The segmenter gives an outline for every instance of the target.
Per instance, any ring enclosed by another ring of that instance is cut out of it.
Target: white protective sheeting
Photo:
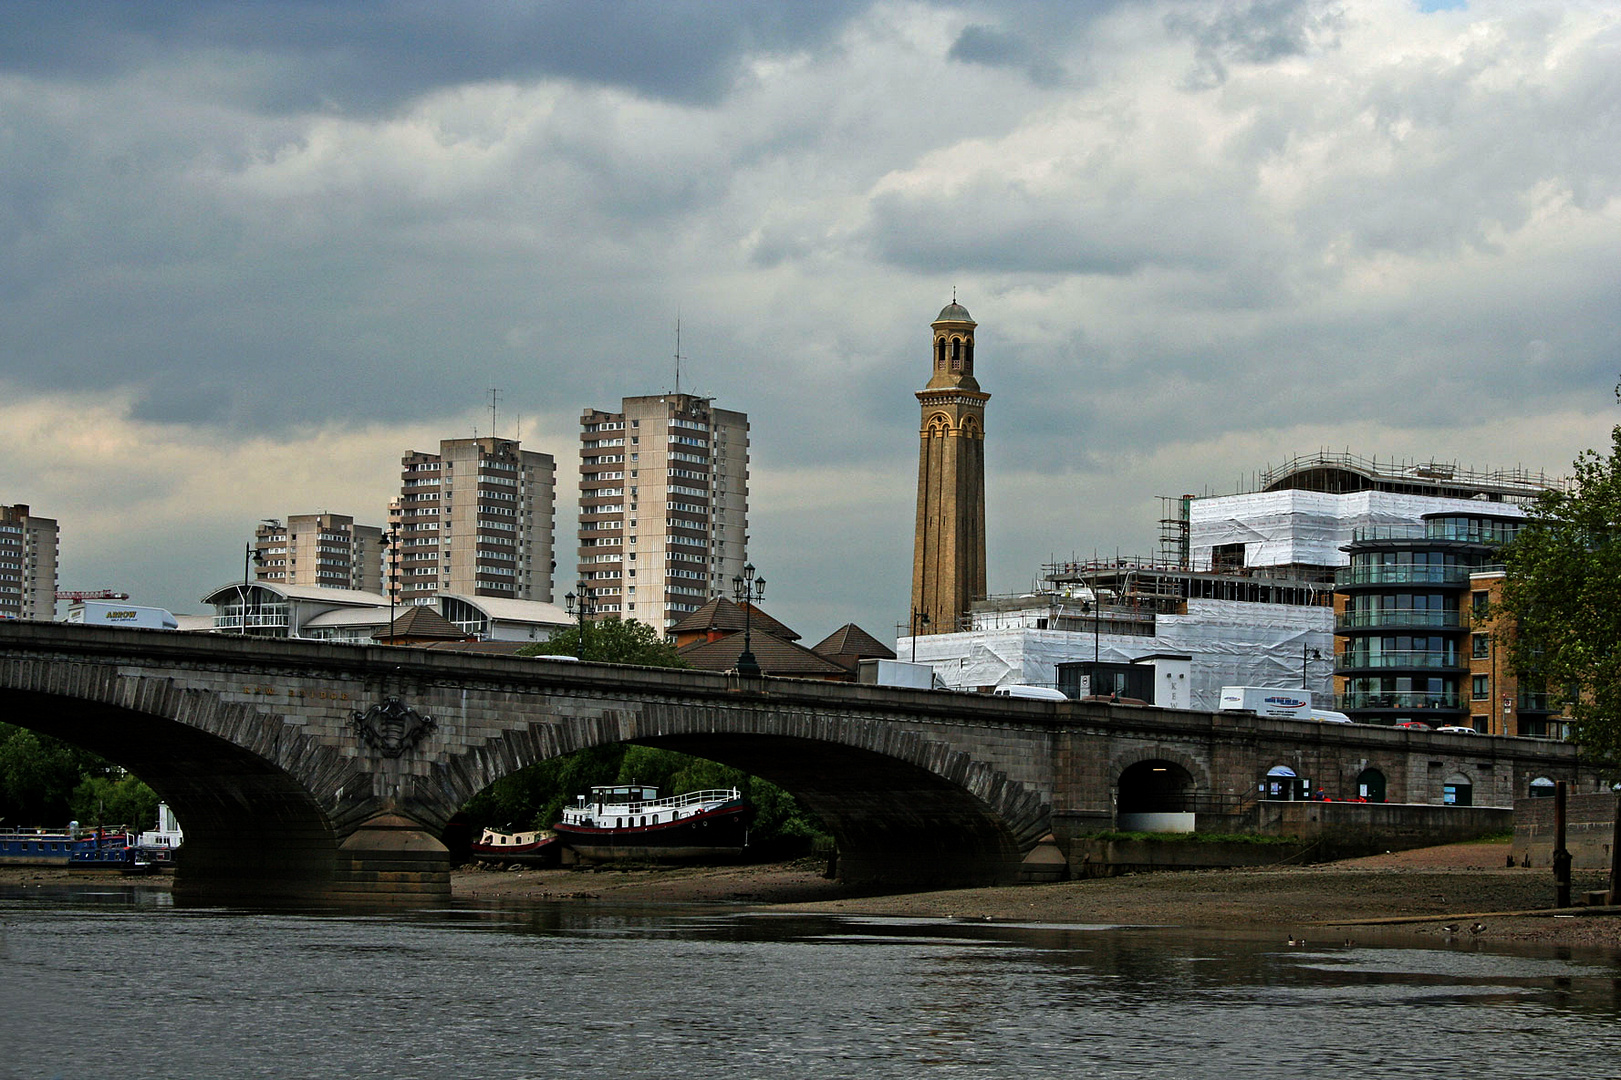
[[[1293,490],[1195,498],[1189,507],[1189,536],[1191,569],[1210,570],[1212,547],[1243,542],[1245,567],[1299,564],[1331,566],[1348,565],[1349,556],[1338,549],[1351,542],[1355,530],[1370,527],[1420,526],[1424,514],[1449,512],[1523,516],[1519,507],[1509,504],[1368,491],[1337,494]]]
[[[1270,686],[1311,689],[1315,700],[1332,700],[1333,611],[1326,607],[1307,607],[1227,601],[1191,600],[1186,615],[1160,617],[1153,637],[1003,627],[954,634],[919,636],[916,641],[916,661],[930,664],[947,686],[961,691],[1015,684],[1054,686],[1057,663],[1080,661],[1130,662],[1155,652],[1191,655],[1191,708],[1217,711],[1222,685]],[[901,638],[896,645],[899,655],[911,655],[912,638]]]

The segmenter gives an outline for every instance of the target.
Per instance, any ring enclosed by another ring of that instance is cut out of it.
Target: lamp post
[[[576,652],[577,658],[583,661],[585,657],[585,639],[587,618],[596,614],[596,605],[586,582],[582,580],[577,584],[578,594],[572,592],[565,594],[567,614],[578,617],[577,648]]]
[[[1302,689],[1309,689],[1309,669],[1308,664],[1310,660],[1322,660],[1321,654],[1318,649],[1303,646],[1302,669]]]
[[[395,560],[395,553],[398,542],[398,524],[391,524],[388,531],[381,540],[384,550],[384,568],[385,588],[388,594],[390,605],[389,637],[392,644],[395,619],[397,564]]]
[[[912,614],[911,634],[912,640],[911,647],[912,653],[911,658],[912,662],[916,663],[916,639],[918,635],[918,629],[920,625],[925,627],[930,624],[930,618],[926,613],[915,610]]]
[[[262,557],[258,555],[253,542],[249,541],[245,544],[243,585],[241,591],[241,622],[239,633],[245,636],[247,632],[249,596],[251,586],[250,575],[250,564],[262,563]]]
[[[756,568],[750,563],[743,568],[743,575],[733,578],[734,601],[744,608],[745,618],[745,632],[744,649],[738,660],[737,669],[740,675],[760,676],[762,672],[751,648],[751,612],[753,603],[763,596],[765,581],[763,577],[756,577]]]

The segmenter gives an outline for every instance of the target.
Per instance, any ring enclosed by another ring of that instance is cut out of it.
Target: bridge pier
[[[239,837],[240,842],[228,847],[208,843],[208,836],[190,837],[180,851],[173,893],[176,903],[183,906],[423,908],[447,905],[451,897],[449,852],[443,844],[418,823],[397,813],[380,813],[368,819],[340,844],[334,845],[331,835],[286,837],[263,844],[264,837]]]
[[[346,905],[414,907],[444,906],[451,900],[449,852],[445,845],[412,820],[397,814],[383,813],[368,820],[340,845],[331,890],[331,900]]]

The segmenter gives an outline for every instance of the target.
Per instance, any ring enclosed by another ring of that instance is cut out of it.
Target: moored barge
[[[746,847],[753,809],[736,788],[703,790],[661,798],[657,787],[641,785],[593,785],[589,795],[579,795],[575,806],[563,809],[563,818],[554,828],[560,841],[582,858],[592,861],[635,860],[664,861],[693,861],[739,857]]]

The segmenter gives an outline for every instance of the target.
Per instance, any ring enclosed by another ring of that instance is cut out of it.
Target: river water
[[[1420,947],[1399,939],[1286,943],[1286,935],[759,913],[699,906],[618,907],[575,901],[512,909],[465,906],[413,915],[287,914],[173,908],[166,893],[134,887],[0,888],[0,1076],[21,1078],[194,1077],[787,1077],[1311,1077],[1608,1077],[1621,1075],[1621,957],[1494,945],[1487,935]]]

